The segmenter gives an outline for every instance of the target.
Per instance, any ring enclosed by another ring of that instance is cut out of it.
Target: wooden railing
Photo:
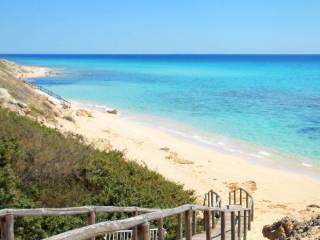
[[[219,226],[220,228],[219,239],[226,240],[227,232],[232,240],[236,240],[236,234],[239,238],[246,239],[247,232],[251,227],[250,223],[253,219],[253,209],[251,205],[253,201],[248,201],[248,206],[246,207],[240,205],[226,208],[221,208],[221,201],[220,197],[212,191],[210,191],[210,196],[218,196],[218,202],[220,206],[205,206],[188,204],[174,208],[166,209],[154,209],[134,207],[95,206],[65,208],[49,208],[27,209],[6,209],[0,210],[1,226],[1,239],[10,240],[14,240],[14,217],[35,216],[72,216],[82,214],[87,214],[89,225],[62,233],[45,239],[48,240],[81,240],[87,239],[94,240],[96,236],[102,236],[108,233],[124,230],[133,229],[132,240],[150,240],[150,222],[156,222],[158,231],[158,240],[164,240],[164,234],[163,229],[164,219],[168,217],[177,217],[178,223],[176,234],[176,239],[182,239],[184,236],[186,240],[191,240],[193,235],[197,234],[196,230],[196,211],[203,212],[205,229],[205,236],[206,240],[210,240],[215,237],[212,234],[212,230]],[[95,217],[96,213],[114,213],[121,212],[133,213],[135,216],[125,219],[95,223]],[[212,223],[212,216],[219,216],[220,220],[220,224],[214,220]],[[230,226],[225,223],[230,219]],[[229,195],[236,194],[236,190]],[[243,218],[243,225],[239,223]],[[250,199],[251,195],[247,197]]]
[[[221,207],[222,202],[221,198],[219,194],[212,190],[209,191],[209,192],[205,194],[204,202],[203,204],[204,206],[217,207]]]
[[[221,198],[219,194],[212,190],[209,191],[209,192],[205,194],[203,205],[205,206],[212,207],[216,207],[221,208],[222,204],[222,202]],[[211,227],[214,228],[216,224],[217,220],[217,218],[220,218],[220,213],[218,212],[212,212],[211,217]],[[203,227],[206,228],[206,225]]]
[[[236,205],[245,206],[246,208],[250,208],[250,213],[251,221],[253,220],[254,214],[254,201],[252,195],[246,190],[242,188],[238,188],[230,192],[229,193],[229,205]]]

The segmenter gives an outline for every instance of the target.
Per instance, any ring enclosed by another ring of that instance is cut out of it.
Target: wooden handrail
[[[106,206],[84,206],[82,207],[59,208],[45,208],[23,209],[4,209],[0,210],[0,217],[3,217],[7,215],[11,215],[19,217],[26,216],[69,216],[88,213],[92,211],[96,213],[103,213],[126,212],[154,212],[160,209],[145,208],[135,207],[128,207]]]
[[[205,194],[204,202],[203,204],[204,206],[217,207],[221,207],[222,202],[221,198],[219,194],[212,190],[209,191],[209,192]]]
[[[221,208],[221,199],[218,194],[211,190],[206,194],[210,194],[211,198],[215,197],[216,202],[219,206],[208,206],[188,204],[174,208],[164,209],[151,208],[129,207],[105,206],[88,206],[64,208],[47,208],[25,209],[4,209],[0,210],[1,229],[1,239],[14,240],[14,217],[25,217],[30,216],[34,217],[49,216],[70,216],[82,214],[87,214],[88,218],[88,226],[83,227],[72,230],[48,238],[45,240],[64,240],[87,239],[93,240],[98,236],[111,232],[129,229],[134,229],[134,240],[150,236],[145,230],[148,227],[141,227],[143,223],[147,225],[152,221],[157,221],[159,230],[163,224],[164,217],[177,216],[180,220],[178,225],[182,223],[182,217],[186,218],[184,222],[185,226],[186,240],[191,240],[196,231],[195,222],[196,211],[203,211],[205,218],[204,222],[207,234],[206,235],[208,240],[211,233],[210,227],[211,217],[217,216],[221,217],[221,239],[225,239],[226,222],[225,220],[226,216],[232,216],[232,233],[234,237],[237,222],[235,218],[243,213],[244,219],[244,234],[246,234],[246,230],[251,230],[251,225],[250,223],[253,219],[253,200],[250,194],[246,194],[246,198],[251,200],[246,206],[235,205],[231,208]],[[125,212],[132,213],[136,216],[121,220],[110,221],[95,223],[95,217],[96,213],[113,213],[115,212]],[[177,239],[181,238],[183,233],[182,226],[178,226]],[[212,221],[212,228],[214,228],[216,223]],[[236,195],[238,189],[232,192]],[[239,192],[247,193],[244,189]],[[246,216],[248,216],[248,221],[246,221]],[[160,233],[159,237],[163,238]],[[241,229],[239,225],[237,229]],[[141,215],[137,214],[144,213]]]
[[[254,201],[252,196],[248,191],[241,187],[229,192],[229,205],[233,204],[242,206],[245,202],[245,207],[250,209],[250,221],[253,221],[254,215]],[[245,198],[245,200],[243,203],[243,198]],[[239,194],[238,198],[237,195],[237,194]],[[236,200],[239,199],[239,201]]]
[[[125,219],[121,220],[102,222],[72,230],[50,237],[44,240],[73,240],[77,239],[82,240],[89,239],[96,236],[100,236],[105,234],[109,232],[113,232],[132,228],[151,221],[155,221],[159,219],[163,219],[167,217],[178,215],[184,213],[186,218],[189,219],[190,217],[189,212],[197,210],[206,211],[217,211],[225,213],[229,213],[241,211],[250,211],[250,209],[244,208],[240,208],[236,210],[206,207],[197,205],[191,205],[189,204],[178,207],[169,209],[165,209]],[[192,239],[191,238],[190,228],[187,228],[188,232],[186,238]],[[190,223],[191,221],[187,219],[187,223],[191,224]]]
[[[216,192],[212,190],[211,190],[205,194],[204,200],[203,204],[204,206],[217,207],[221,208],[222,202],[222,200],[219,194]],[[213,228],[215,227],[216,219],[216,213],[213,211],[211,215],[211,227]],[[220,215],[217,216],[220,217]],[[206,228],[206,225],[205,226]]]

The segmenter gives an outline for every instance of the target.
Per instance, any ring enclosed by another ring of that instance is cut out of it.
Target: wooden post
[[[238,231],[237,229],[238,235],[238,239],[240,240],[241,238],[241,211],[238,211]]]
[[[5,239],[5,217],[1,217],[3,218],[0,218],[1,224],[0,228],[1,232],[1,238],[0,239],[3,240]]]
[[[90,211],[88,214],[87,222],[89,226],[90,225],[95,224],[95,212],[94,211]],[[95,237],[91,237],[93,238],[90,238],[90,240],[95,240]]]
[[[250,204],[252,204],[251,209],[251,221],[253,221],[254,215],[254,203],[252,199],[252,203]]]
[[[215,227],[216,222],[215,224],[215,218],[216,212],[214,211],[212,211],[212,227],[214,230]]]
[[[164,236],[163,225],[163,218],[159,218],[161,219],[158,219],[157,223],[158,231],[158,240],[164,240]]]
[[[12,215],[7,215],[1,219],[1,239],[4,240],[14,240],[14,216]]]
[[[243,223],[244,227],[243,233],[244,239],[245,240],[246,240],[247,232],[247,210],[244,210],[244,225]]]
[[[138,228],[136,225],[134,228],[133,226],[132,233],[132,240],[138,240]],[[136,216],[140,214],[138,213],[140,212],[136,211],[134,212],[134,216]]]
[[[229,205],[231,205],[231,192],[229,192]]]
[[[185,239],[188,240],[192,240],[192,236],[191,221],[192,210],[187,210],[185,213],[185,236],[186,234]]]
[[[221,240],[225,240],[225,236],[226,238],[225,233],[225,212],[222,211],[221,214]]]
[[[242,205],[242,189],[240,189],[240,205]]]
[[[236,204],[236,190],[234,190],[233,194],[234,200],[234,204]]]
[[[210,211],[204,211],[204,221],[206,233],[206,240],[210,240],[211,238],[211,234],[210,219]]]
[[[147,222],[144,223],[138,226],[138,240],[149,240],[151,239],[150,234],[150,224]]]
[[[207,204],[207,192],[205,195],[204,204],[202,205],[206,206]]]
[[[178,214],[177,226],[176,239],[179,240],[183,238],[183,234],[182,219],[182,214]]]
[[[195,235],[196,233],[196,211],[192,211],[192,235]]]
[[[235,240],[235,213],[233,210],[231,213],[231,240]]]
[[[251,210],[248,210],[248,229],[250,232],[251,228]]]
[[[247,191],[246,193],[246,208],[250,207],[249,206],[249,197]]]

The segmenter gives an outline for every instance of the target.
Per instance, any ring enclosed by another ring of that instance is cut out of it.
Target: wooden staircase
[[[229,193],[229,204],[222,208],[222,201],[219,195],[212,190],[205,194],[203,205],[194,205],[190,204],[168,209],[156,209],[133,207],[95,206],[90,206],[66,208],[49,208],[27,209],[4,209],[0,210],[1,227],[1,240],[14,240],[14,219],[18,217],[37,216],[71,216],[83,214],[87,214],[88,218],[88,225],[84,227],[78,228],[45,239],[47,240],[84,240],[88,239],[93,240],[98,236],[103,236],[108,233],[132,229],[132,233],[129,238],[124,240],[150,240],[150,223],[155,223],[157,227],[157,240],[165,240],[165,235],[163,226],[165,218],[176,216],[177,220],[176,239],[195,240],[205,240],[218,239],[224,240],[229,239],[234,240],[247,238],[247,231],[251,231],[251,222],[254,216],[254,204],[252,196],[243,188],[239,188]],[[118,220],[95,223],[95,217],[96,213],[117,213],[122,212],[131,213],[135,216],[129,218]],[[204,227],[205,231],[201,233],[197,232],[197,216],[203,217]]]

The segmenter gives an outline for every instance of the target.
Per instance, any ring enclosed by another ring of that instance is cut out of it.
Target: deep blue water
[[[63,70],[63,74],[55,77],[34,79],[35,83],[39,84],[69,99],[87,101],[114,107],[130,112],[147,114],[173,120],[203,131],[221,135],[236,139],[294,156],[313,165],[320,166],[320,55],[0,55],[0,57],[16,61],[22,64],[31,64],[51,67]]]

